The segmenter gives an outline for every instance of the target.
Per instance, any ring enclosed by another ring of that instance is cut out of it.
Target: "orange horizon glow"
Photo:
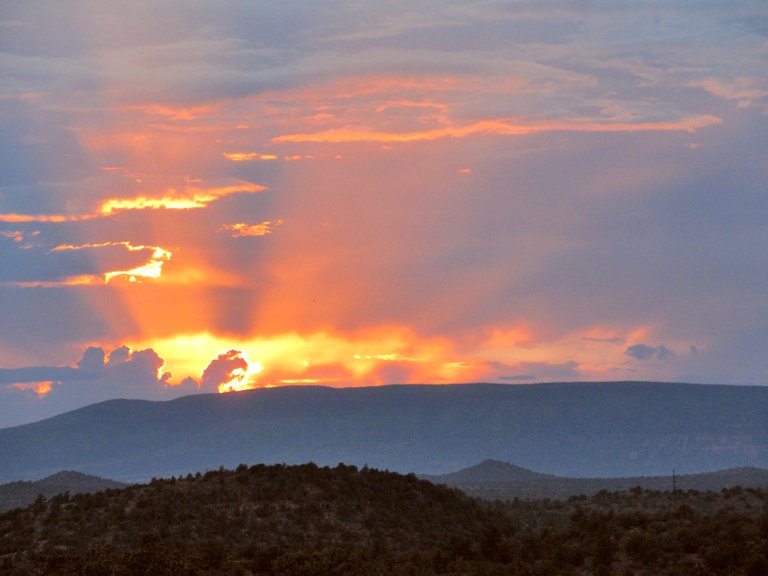
[[[503,376],[528,373],[529,366],[550,363],[578,349],[583,360],[572,367],[595,379],[615,378],[615,366],[621,363],[625,346],[594,343],[583,338],[583,334],[573,334],[560,341],[537,343],[534,331],[526,327],[499,328],[489,332],[487,337],[468,346],[442,338],[420,336],[403,326],[381,326],[359,333],[350,335],[316,332],[307,334],[287,333],[269,336],[233,337],[204,332],[133,343],[131,347],[152,348],[163,358],[174,376],[170,386],[178,385],[188,376],[199,382],[200,376],[211,361],[221,355],[223,350],[238,351],[248,362],[248,370],[233,371],[231,377],[218,387],[219,392],[265,387],[306,384],[320,384],[339,387],[418,383],[445,384],[479,381],[495,381]],[[645,328],[637,328],[628,339],[645,333]],[[497,363],[507,364],[507,368],[497,367]]]

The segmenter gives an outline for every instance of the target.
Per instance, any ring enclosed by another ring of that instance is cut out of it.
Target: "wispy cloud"
[[[272,233],[276,227],[282,225],[282,220],[278,220],[274,221],[265,221],[260,223],[254,224],[239,223],[233,224],[225,224],[220,228],[220,232],[228,232],[233,238],[246,237],[258,237],[267,235]]]
[[[214,201],[226,196],[241,193],[251,193],[264,191],[267,187],[248,182],[243,182],[235,184],[224,186],[206,188],[190,186],[182,191],[171,189],[163,196],[153,197],[142,196],[130,198],[115,198],[104,201],[99,207],[101,214],[108,215],[127,210],[154,210],[158,209],[175,210],[186,210],[204,208]]]

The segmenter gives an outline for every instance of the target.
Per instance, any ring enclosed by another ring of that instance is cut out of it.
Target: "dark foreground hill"
[[[49,498],[58,494],[67,493],[71,494],[97,492],[109,489],[125,487],[126,484],[98,477],[71,471],[63,471],[38,481],[19,481],[0,485],[0,512],[14,508],[26,506],[34,502],[39,495]]]
[[[94,405],[36,423],[0,430],[0,482],[44,477],[64,468],[120,480],[137,481],[247,462],[294,463],[314,461],[327,466],[343,462],[401,471],[436,474],[456,470],[488,458],[511,462],[521,466],[563,476],[625,476],[669,474],[673,468],[694,472],[745,466],[768,467],[768,387],[724,386],[618,382],[517,385],[396,386],[336,389],[317,387],[262,389],[222,395],[194,395],[166,402],[115,400]]]
[[[458,488],[470,495],[485,499],[511,500],[516,498],[527,499],[555,498],[566,499],[575,495],[585,495],[590,496],[602,491],[626,491],[638,487],[645,490],[714,491],[735,487],[768,489],[768,469],[742,467],[706,473],[675,475],[610,478],[571,478],[542,474],[503,462],[487,460],[479,464],[453,473],[422,477],[428,480]]]
[[[638,490],[558,501],[485,503],[415,477],[342,465],[332,469],[308,464],[299,466],[240,466],[234,471],[219,470],[98,493],[40,499],[29,507],[0,514],[0,573],[4,576],[163,575],[277,576],[542,575],[579,576],[610,574],[658,575],[709,574],[764,575],[768,566],[768,491],[736,489],[714,493],[666,493]]]

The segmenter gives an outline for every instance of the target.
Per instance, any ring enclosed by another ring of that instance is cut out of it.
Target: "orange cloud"
[[[278,159],[278,156],[271,154],[263,154],[255,152],[234,152],[232,153],[223,153],[223,156],[229,160],[235,162],[243,162],[257,160],[269,161]]]
[[[214,388],[220,393],[238,391],[256,388],[254,377],[263,370],[261,363],[250,361],[244,352],[232,349],[219,355],[211,361],[202,373],[199,380],[200,386],[206,389]]]
[[[257,237],[267,235],[273,232],[275,227],[282,224],[282,220],[277,220],[273,221],[265,221],[258,224],[247,224],[243,223],[231,224],[226,224],[221,227],[219,231],[222,232],[229,232],[231,236],[235,238],[240,237]]]
[[[204,104],[196,106],[186,107],[174,106],[169,104],[151,103],[137,105],[125,106],[120,110],[133,111],[137,111],[150,116],[157,116],[166,117],[172,120],[179,121],[188,121],[197,119],[203,117],[210,117],[215,115],[220,109],[222,105],[219,103]]]
[[[268,187],[245,181],[239,181],[235,184],[213,187],[188,186],[183,191],[179,191],[174,188],[168,188],[165,194],[161,196],[149,196],[143,195],[134,197],[114,198],[103,201],[98,207],[96,213],[66,214],[24,214],[12,213],[0,214],[0,222],[11,223],[61,223],[85,221],[113,215],[122,211],[151,210],[163,209],[168,210],[188,210],[205,208],[212,202],[229,195],[245,193],[255,193],[265,191]],[[122,173],[124,169],[117,167],[107,167],[108,172]]]
[[[530,133],[533,129],[520,125],[514,125],[501,121],[490,120],[478,122],[464,126],[452,126],[430,130],[410,132],[384,132],[361,128],[337,128],[315,133],[301,133],[284,135],[273,138],[273,142],[279,143],[316,142],[333,143],[366,142],[394,143],[435,140],[445,138],[460,138],[480,133],[491,134],[513,134],[517,135]]]
[[[52,391],[53,387],[53,381],[45,381],[43,382],[21,383],[17,383],[10,386],[12,388],[22,390],[31,390],[39,397],[44,397]]]
[[[40,214],[36,215],[24,214],[0,214],[0,222],[15,223],[59,223],[81,221],[97,218],[97,215],[85,214],[74,214],[70,215],[58,214]]]
[[[128,270],[124,270],[112,271],[104,273],[104,282],[108,283],[113,279],[121,276],[125,276],[132,282],[136,282],[141,278],[160,278],[162,271],[162,267],[165,262],[171,259],[171,252],[162,248],[155,246],[133,245],[128,242],[106,242],[104,243],[78,245],[59,245],[52,249],[51,252],[93,249],[121,246],[132,252],[143,251],[151,251],[151,256],[145,264]],[[92,284],[93,282],[89,280],[80,283]],[[91,277],[85,276],[80,278],[85,280]]]
[[[0,237],[4,237],[12,240],[15,242],[19,243],[23,242],[24,238],[24,233],[21,231],[0,231]]]
[[[237,184],[227,186],[206,188],[190,187],[180,193],[171,187],[163,197],[154,197],[140,196],[132,198],[118,198],[106,200],[100,205],[99,210],[103,215],[110,215],[120,211],[154,209],[181,210],[204,208],[210,203],[222,197],[239,193],[251,193],[265,191],[267,187],[248,182],[241,182]]]
[[[272,141],[278,143],[298,143],[302,142],[323,143],[373,142],[388,143],[398,143],[435,140],[445,138],[461,138],[476,135],[502,135],[513,136],[544,132],[630,132],[653,131],[680,131],[693,132],[701,128],[720,123],[722,119],[712,116],[697,116],[678,121],[629,123],[625,122],[597,122],[593,120],[578,120],[533,124],[513,123],[507,120],[485,120],[462,126],[450,126],[424,131],[402,132],[384,132],[361,128],[336,128],[314,133],[300,133],[277,136]]]
[[[754,105],[754,103],[764,101],[768,96],[768,85],[763,81],[745,77],[732,79],[727,82],[716,78],[708,78],[690,82],[689,86],[701,88],[718,97],[730,100],[736,100],[738,108],[748,108]]]

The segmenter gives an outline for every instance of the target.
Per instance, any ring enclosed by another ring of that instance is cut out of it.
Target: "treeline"
[[[543,501],[481,502],[460,492],[407,475],[343,465],[331,469],[308,464],[300,466],[239,466],[235,471],[219,470],[93,494],[59,495],[0,515],[0,573],[4,576],[51,575],[268,575],[272,576],[349,575],[628,575],[768,575],[768,490],[734,488],[718,492],[663,493],[638,489],[620,493],[603,492],[595,496]]]

